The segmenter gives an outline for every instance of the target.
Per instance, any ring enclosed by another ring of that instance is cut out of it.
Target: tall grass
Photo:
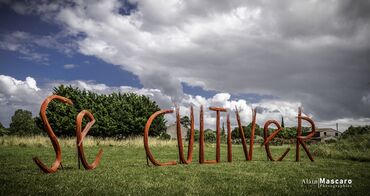
[[[311,145],[314,155],[319,157],[349,160],[364,161],[370,161],[370,134],[359,135],[351,136],[345,139],[341,139],[335,143],[328,144],[322,143],[315,145]],[[101,146],[112,146],[136,148],[143,148],[143,137],[136,137],[119,140],[112,138],[96,138],[87,136],[84,140],[84,146],[88,147]],[[4,136],[0,138],[0,146],[44,147],[51,147],[51,142],[49,138],[45,136],[30,136],[26,137],[14,136]],[[155,147],[175,147],[177,144],[177,140],[161,140],[157,138],[150,138],[149,141],[150,146]],[[62,147],[76,147],[76,137],[71,137],[69,138],[59,138],[58,141]],[[215,143],[206,143],[206,147],[214,147]],[[289,145],[284,145],[282,146],[275,146],[275,148],[285,148]],[[182,141],[186,146],[187,142]],[[289,147],[294,148],[294,145]],[[258,145],[254,147],[260,146]]]
[[[143,137],[137,137],[129,138],[121,140],[117,140],[112,138],[96,138],[87,136],[84,140],[83,145],[87,147],[100,146],[113,146],[136,147],[143,147]],[[0,146],[25,146],[23,147],[31,146],[35,146],[44,147],[51,146],[51,142],[49,138],[45,136],[30,136],[26,137],[14,136],[4,136],[0,138]],[[174,146],[177,144],[177,140],[161,140],[157,138],[150,138],[149,141],[150,145],[158,147]],[[59,138],[58,140],[61,146],[65,146],[72,147],[76,146],[76,140],[75,136],[70,138]]]
[[[316,153],[313,153],[317,156],[328,158],[345,159],[349,160],[364,161],[370,161],[370,134],[364,134],[360,135],[354,135],[344,139],[341,139],[335,143],[327,144],[319,144],[316,148],[314,152]]]

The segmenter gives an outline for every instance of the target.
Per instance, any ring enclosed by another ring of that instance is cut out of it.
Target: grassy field
[[[337,142],[328,144],[321,144],[316,146],[315,153],[318,156],[337,159],[353,160],[358,161],[363,161],[370,162],[370,133],[366,134],[349,136],[348,138],[342,139]]]
[[[282,162],[267,162],[264,148],[255,145],[253,161],[244,161],[242,145],[233,145],[233,163],[226,163],[226,145],[222,145],[222,163],[213,165],[198,165],[198,145],[194,149],[194,159],[192,164],[161,167],[147,166],[143,144],[141,138],[118,142],[113,140],[102,140],[88,139],[85,143],[85,151],[88,158],[92,160],[100,147],[104,150],[103,157],[100,165],[95,170],[87,171],[77,168],[76,152],[74,139],[61,139],[64,169],[60,169],[57,173],[45,175],[32,161],[32,156],[36,156],[49,165],[54,161],[54,153],[47,137],[36,137],[29,139],[14,137],[0,137],[0,195],[153,195],[294,195],[323,194],[350,195],[362,195],[370,193],[370,162],[363,161],[345,160],[321,157],[315,157],[315,162],[310,162],[302,149],[302,162],[294,162],[295,149],[291,146],[292,150]],[[151,138],[150,143],[154,154],[160,161],[178,160],[176,141],[162,141]],[[315,185],[303,185],[301,180],[308,179],[315,180],[319,178],[328,178],[349,179],[353,180],[352,187],[346,188],[319,188]],[[206,144],[206,159],[215,159],[215,144]],[[272,152],[275,157],[279,156],[287,146],[272,147]],[[314,146],[308,147],[313,150]]]

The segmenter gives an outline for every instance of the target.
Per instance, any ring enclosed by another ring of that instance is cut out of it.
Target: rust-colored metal
[[[87,110],[83,110],[77,115],[76,122],[76,133],[77,141],[76,141],[78,152],[78,156],[82,163],[82,164],[86,170],[91,170],[97,167],[101,159],[103,153],[103,149],[99,149],[99,151],[95,159],[92,164],[88,163],[85,157],[83,145],[83,141],[85,137],[95,122],[94,116],[88,111]],[[82,127],[82,121],[84,117],[87,115],[90,121],[87,124],[83,130],[84,131],[81,131]]]
[[[228,155],[227,153],[228,161],[228,162],[232,162],[232,144],[231,129],[231,125],[230,121],[229,114],[227,114],[227,133],[228,131],[227,140],[227,147],[228,151],[227,149]]]
[[[216,162],[219,163],[220,161],[220,150],[221,142],[220,125],[220,112],[224,112],[228,111],[224,108],[212,107],[208,108],[213,111],[216,111]]]
[[[180,163],[185,163],[186,161],[184,157],[183,148],[182,140],[181,125],[180,120],[179,107],[176,107],[176,122],[177,138],[178,145],[179,159]]]
[[[191,115],[190,135],[188,147],[188,150],[187,159],[184,158],[183,148],[182,139],[181,127],[180,118],[179,109],[177,106],[176,111],[176,117],[177,131],[177,135],[178,147],[179,153],[180,163],[186,164],[190,164],[192,161],[193,150],[194,138],[194,120],[193,107],[191,106],[190,110],[191,112],[190,117]]]
[[[151,152],[148,141],[149,134],[149,130],[153,120],[158,116],[162,114],[173,113],[173,110],[160,110],[151,115],[146,124],[144,131],[144,146],[146,153],[146,155],[152,163],[153,164],[157,166],[175,165],[178,163],[175,161],[171,161],[162,163],[156,160]]]
[[[296,148],[296,161],[298,162],[300,159],[300,143],[298,137],[302,136],[301,135],[301,128],[302,130],[301,123],[301,118],[302,110],[300,106],[298,109],[298,122],[297,133]]]
[[[217,163],[216,160],[205,160],[204,155],[204,117],[203,106],[201,106],[200,113],[200,125],[199,142],[199,163],[202,164],[210,164]]]
[[[266,146],[265,147],[266,152],[268,157],[271,161],[275,161],[275,160],[272,156],[269,146],[269,143],[282,129],[280,125],[277,121],[273,120],[270,120],[266,122],[264,126],[264,142],[262,145]],[[268,135],[268,128],[270,125],[271,124],[275,124],[277,128],[269,137]],[[281,161],[287,154],[290,150],[288,147],[281,157],[278,158],[277,161]]]
[[[239,129],[239,132],[241,139],[242,144],[245,157],[246,160],[250,160],[250,157],[248,151],[245,137],[244,132],[240,119],[239,113],[237,107],[235,107],[236,111],[235,110],[238,125]]]
[[[307,147],[304,141],[311,139],[314,135],[316,131],[316,128],[314,123],[313,120],[308,117],[304,117],[300,116],[298,120],[301,121],[302,119],[308,121],[311,125],[311,127],[312,131],[306,136],[297,136],[297,140],[302,146],[308,156],[311,161],[314,161],[313,157]]]
[[[217,137],[216,142],[216,160],[205,160],[204,149],[205,148],[204,141],[204,116],[203,105],[200,108],[200,122],[199,145],[199,163],[202,164],[220,163],[220,140],[221,135],[220,130],[220,112],[226,112],[226,109],[217,107],[209,107],[210,110],[216,111],[216,133]],[[296,161],[299,161],[299,148],[301,144],[310,159],[313,162],[314,160],[304,141],[311,139],[314,135],[316,131],[316,128],[313,120],[307,117],[302,117],[302,109],[299,107],[298,114],[298,121],[296,151]],[[248,152],[246,140],[240,118],[238,109],[236,108],[235,112],[244,153],[246,160],[251,160],[253,155],[254,139],[256,124],[256,109],[252,109],[252,125],[250,145],[250,151]],[[148,134],[151,123],[158,115],[175,112],[172,110],[162,110],[155,113],[148,119],[144,132],[144,146],[146,151],[147,163],[149,159],[155,166],[174,165],[178,163],[174,161],[162,163],[154,159],[148,144]],[[274,120],[268,120],[264,126],[264,143],[260,146],[264,145],[269,160],[274,161],[269,147],[269,143],[282,129],[279,123]],[[194,137],[194,118],[193,107],[191,107],[191,129],[188,150],[188,156],[186,160],[183,151],[183,146],[182,139],[178,140],[178,145],[180,163],[188,164],[192,162],[192,157]],[[227,156],[228,162],[232,162],[232,147],[231,126],[229,114],[227,114],[227,128],[228,132],[227,143]],[[302,119],[308,121],[311,125],[312,131],[306,136],[301,136],[302,132]],[[178,139],[182,136],[181,130],[179,108],[176,108],[177,132]],[[275,124],[277,128],[270,136],[268,133],[268,129],[271,124]],[[291,149],[287,147],[286,151],[275,161],[282,161]]]
[[[254,143],[255,130],[256,126],[256,109],[252,109],[252,127],[250,141],[249,159],[250,160],[252,160],[253,153]]]
[[[204,121],[203,116],[204,118],[203,113],[203,106],[201,106],[200,109],[200,118],[199,116],[200,122],[199,139],[199,163],[202,164],[205,162],[204,157]]]
[[[191,111],[190,117],[191,119],[190,136],[188,146],[188,151],[187,162],[190,163],[192,162],[193,157],[193,153],[194,137],[195,132],[194,127],[194,114],[193,107],[192,105],[190,109]]]
[[[40,115],[44,125],[44,129],[46,130],[49,137],[52,143],[56,156],[55,160],[50,168],[44,164],[41,160],[36,157],[32,157],[34,161],[42,171],[46,173],[55,173],[59,167],[60,165],[61,167],[62,154],[60,146],[57,138],[55,134],[48,121],[46,114],[46,110],[50,102],[55,99],[60,101],[69,105],[73,105],[72,101],[70,99],[57,95],[51,95],[46,98],[41,105],[40,111]]]

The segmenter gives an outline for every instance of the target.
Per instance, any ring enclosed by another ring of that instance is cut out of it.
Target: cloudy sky
[[[232,0],[226,1],[204,0],[165,0],[51,1],[16,1],[0,0],[0,122],[7,126],[14,111],[19,108],[31,110],[36,116],[43,98],[52,93],[52,87],[61,84],[68,84],[101,93],[122,92],[135,92],[149,96],[163,108],[172,108],[174,103],[180,105],[182,114],[187,114],[189,105],[194,105],[199,110],[199,105],[226,107],[233,116],[234,107],[239,107],[244,125],[251,120],[251,108],[258,108],[257,121],[261,126],[268,119],[280,120],[282,115],[289,126],[295,126],[298,106],[303,106],[305,114],[313,118],[319,127],[335,127],[335,123],[339,123],[339,129],[343,131],[351,124],[356,125],[370,124],[370,4],[369,0],[357,1],[339,0],[321,1],[317,0],[303,1],[254,1]],[[206,125],[214,128],[214,113],[206,111]]]

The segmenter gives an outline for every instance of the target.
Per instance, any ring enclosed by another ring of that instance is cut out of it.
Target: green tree
[[[284,128],[278,133],[276,137],[278,138],[291,139],[296,138],[297,134],[297,127],[286,127]],[[311,130],[311,128],[309,127],[302,127],[302,131],[301,135],[304,136],[308,135],[308,134]]]
[[[113,137],[120,138],[143,135],[143,131],[147,120],[153,113],[160,110],[159,106],[155,102],[150,100],[149,97],[142,95],[138,95],[134,93],[113,93],[108,95],[95,93],[90,91],[82,90],[68,86],[61,85],[55,88],[53,93],[67,98],[71,99],[74,104],[71,106],[55,101],[51,102],[47,110],[48,119],[55,132],[58,136],[75,136],[75,120],[78,113],[79,112],[85,109],[89,110],[93,114],[96,121],[88,135],[104,137]],[[158,117],[153,121],[148,135],[154,136],[158,136],[166,130],[164,115]],[[37,123],[39,127],[42,127],[42,121],[38,118]],[[86,123],[84,120],[83,127]]]
[[[190,122],[191,124],[190,119],[188,116],[184,116],[180,118],[180,124],[186,128],[187,128],[187,138],[190,137]]]
[[[163,132],[159,135],[159,139],[164,140],[170,140],[171,138],[172,137],[168,134],[164,132]]]
[[[252,127],[252,123],[249,123],[248,126],[242,126],[244,133],[245,138],[249,138],[251,137]],[[238,139],[240,138],[239,127],[235,127],[232,131],[232,139]],[[255,131],[255,137],[258,136],[263,136],[263,129],[258,126],[260,125],[256,124]]]
[[[199,141],[199,130],[196,129],[194,130],[194,142],[198,142]],[[189,135],[190,135],[190,134]],[[190,137],[190,136],[189,136]]]
[[[348,138],[349,136],[360,135],[368,133],[370,133],[370,126],[368,125],[364,126],[356,126],[358,127],[351,126],[341,135],[341,139],[344,138]]]
[[[204,140],[207,142],[213,143],[216,142],[216,135],[215,131],[214,131],[211,129],[208,129],[204,130]]]
[[[195,129],[194,130],[194,142],[198,142],[199,140],[199,130]],[[187,133],[187,135],[186,140],[189,141],[190,137],[190,129]]]
[[[190,127],[190,122],[191,124],[190,119],[188,116],[184,116],[180,118],[180,124],[184,126],[185,128],[189,129]]]
[[[32,114],[31,112],[26,110],[19,109],[17,110],[16,110],[14,114],[11,118],[11,122],[9,128],[9,134],[16,135],[22,135],[20,136],[31,135],[40,134],[40,130],[36,125],[34,119],[32,118]]]
[[[289,139],[297,137],[296,136],[296,128],[294,127],[284,127],[286,128],[282,128],[282,130],[278,133],[276,137],[279,138]]]
[[[8,134],[8,132],[7,130],[3,125],[0,121],[0,136],[3,136]]]

